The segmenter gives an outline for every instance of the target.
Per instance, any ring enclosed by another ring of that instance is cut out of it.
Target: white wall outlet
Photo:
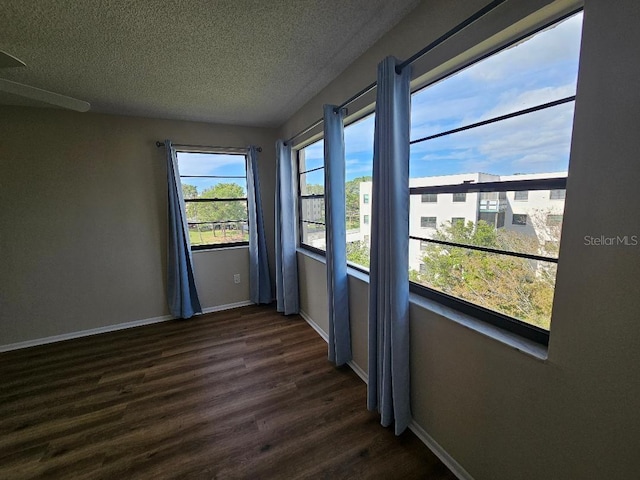
[[[233,279],[234,277],[234,282],[235,284],[239,284],[241,283],[240,274],[234,274]]]

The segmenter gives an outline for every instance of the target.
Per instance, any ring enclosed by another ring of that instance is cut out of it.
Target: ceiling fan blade
[[[24,62],[17,58],[5,52],[0,51],[0,68],[22,67],[27,65]]]
[[[4,79],[0,79],[0,91],[6,92],[12,94],[29,98],[79,112],[87,112],[90,108],[90,103],[38,88],[11,81]]]

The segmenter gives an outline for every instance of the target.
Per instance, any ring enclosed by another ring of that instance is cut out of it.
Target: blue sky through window
[[[182,178],[182,183],[196,186],[199,194],[204,190],[219,183],[235,183],[241,186],[246,193],[246,158],[244,155],[232,154],[217,154],[177,152],[180,177],[186,177],[191,175],[198,176],[209,176],[228,177],[226,178]],[[242,178],[229,178],[231,177],[244,177]]]
[[[570,96],[575,95],[582,24],[581,12],[564,21],[434,84],[412,95],[411,132],[412,140]],[[476,172],[480,171],[500,175],[567,171],[568,165],[574,103],[568,103],[530,114],[413,145],[411,149],[410,169],[411,177],[417,177]],[[372,175],[374,116],[370,115],[345,128],[346,180]],[[320,165],[323,157],[323,144],[322,140],[305,148],[307,165]],[[307,183],[314,183],[314,177],[308,176]]]

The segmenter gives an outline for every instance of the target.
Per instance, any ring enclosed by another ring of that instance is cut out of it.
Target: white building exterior
[[[445,193],[434,195],[410,195],[410,206],[409,231],[411,236],[431,238],[438,228],[456,221],[475,222],[482,220],[499,227],[537,237],[542,249],[559,238],[559,230],[564,209],[564,191],[537,190],[521,192],[490,192],[457,194]],[[474,173],[414,178],[410,180],[410,187],[452,185],[468,182],[474,183],[567,177],[567,172],[560,172],[533,174],[522,174],[502,176],[478,172]],[[361,241],[370,246],[371,230],[371,210],[372,182],[361,182],[360,187],[360,230],[349,235],[348,241]],[[410,269],[420,270],[421,260],[421,240],[410,240],[409,245]]]

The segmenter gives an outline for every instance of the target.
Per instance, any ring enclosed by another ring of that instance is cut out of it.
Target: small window
[[[436,228],[437,224],[437,217],[421,217],[421,228]]]
[[[563,215],[557,214],[549,214],[548,216],[547,214],[546,222],[547,226],[557,226],[561,224],[563,219]]]
[[[437,194],[429,193],[427,194],[422,194],[421,197],[421,203],[437,203]]]
[[[564,200],[566,197],[566,190],[562,189],[553,189],[555,190],[550,190],[550,197],[549,195],[550,200]]]
[[[192,250],[197,250],[237,245],[248,245],[249,238],[246,185],[246,156],[241,154],[230,154],[177,151],[177,157],[191,246]]]
[[[513,214],[512,219],[512,224],[515,225],[527,225],[527,214]]]
[[[323,253],[326,249],[326,235],[324,197],[324,144],[321,140],[297,151],[298,167],[298,190],[299,240],[301,245],[315,249]]]
[[[466,202],[466,192],[462,192],[464,193],[453,193],[453,202]]]
[[[363,194],[363,203],[365,204],[369,204],[369,200],[370,200],[369,194]]]
[[[498,192],[480,192],[479,197],[480,200],[498,200]]]
[[[517,201],[528,201],[528,199],[529,191],[525,191],[527,190],[523,191],[515,191],[514,194],[514,200]]]
[[[452,217],[451,222],[452,225],[464,225],[465,223],[465,218],[463,217]]]
[[[419,271],[421,274],[425,274],[426,272],[426,265],[423,263],[422,262],[419,266]]]
[[[370,216],[368,215],[364,215],[363,223],[367,225],[370,223]]]

